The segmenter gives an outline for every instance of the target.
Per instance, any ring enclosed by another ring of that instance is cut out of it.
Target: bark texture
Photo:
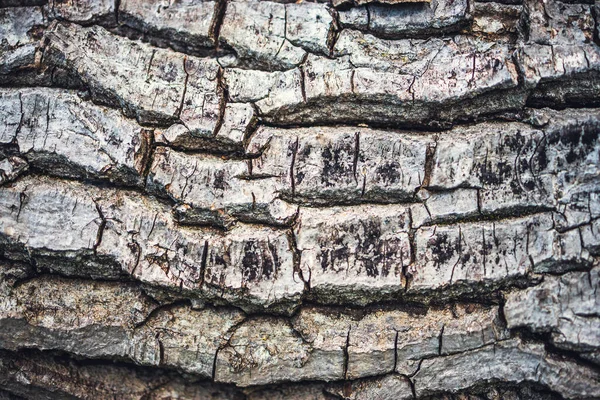
[[[0,399],[466,399],[600,399],[600,5],[589,1],[529,0],[335,0],[329,1],[183,0],[0,0]]]

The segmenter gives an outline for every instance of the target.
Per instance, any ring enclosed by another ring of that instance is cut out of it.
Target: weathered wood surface
[[[307,2],[243,0],[68,0],[0,0],[0,399],[461,399],[600,399],[600,7],[587,1],[345,0]]]

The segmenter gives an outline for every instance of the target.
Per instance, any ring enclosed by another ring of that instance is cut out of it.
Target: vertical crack
[[[162,342],[160,338],[160,332],[157,332],[155,336],[155,338],[157,341],[158,346],[159,350],[159,362],[158,366],[160,367],[160,366],[164,365],[165,358],[164,351],[164,347]]]
[[[423,362],[423,358],[421,358],[418,362],[416,370],[411,374],[410,375],[406,374],[399,374],[407,380],[411,389],[411,391],[413,399],[416,399],[416,392],[415,385],[412,379],[420,370]]]
[[[361,194],[361,198],[365,196],[366,186],[366,175],[363,174],[363,178]]]
[[[217,121],[213,130],[212,137],[217,136],[224,122],[225,114],[226,110],[227,102],[229,98],[228,88],[224,81],[224,69],[220,66],[217,75],[217,85],[219,97],[219,113],[217,117]]]
[[[438,355],[442,355],[443,341],[443,337],[445,326],[446,325],[442,325],[439,335],[438,340]]]
[[[295,178],[294,169],[296,157],[299,145],[299,137],[296,137],[296,140],[294,146],[293,144],[292,153],[292,157],[290,165],[290,180],[292,196],[292,200],[295,196]]]
[[[115,0],[114,5],[114,14],[115,24],[118,25],[119,23],[119,11],[121,3],[121,0]]]
[[[45,113],[46,117],[45,122],[45,132],[44,139],[42,147],[44,149],[46,149],[46,144],[49,133],[50,115],[50,99],[47,99]]]
[[[97,249],[100,245],[102,241],[103,235],[106,225],[107,221],[103,213],[101,208],[98,203],[94,201],[95,206],[101,220],[100,224],[97,231],[96,240],[93,246],[93,253],[95,254],[97,253]]]
[[[139,244],[134,238],[135,234],[133,234],[131,239],[131,243],[130,243],[126,246],[136,253],[136,257],[134,266],[129,274],[134,277],[140,261],[142,250],[140,245]]]
[[[198,167],[198,160],[196,160],[192,172],[188,175],[185,176],[185,183],[181,191],[180,197],[181,199],[181,201],[185,201],[185,192],[187,188],[189,183],[189,179],[194,176],[197,171]]]
[[[413,79],[410,84],[407,90],[407,92],[411,94],[412,98],[412,103],[414,107],[415,99],[415,94],[413,88],[415,81],[416,83],[417,75],[413,76]]]
[[[423,179],[421,183],[421,188],[429,186],[430,184],[431,175],[433,170],[437,146],[437,142],[438,138],[436,137],[433,143],[428,144],[426,148],[425,160],[424,173]]]
[[[158,212],[156,212],[154,216],[151,228],[147,236],[146,240],[148,240],[152,234],[154,230],[156,222],[158,216]]]
[[[20,118],[13,140],[15,141],[19,140],[17,138],[22,128],[24,120],[24,113],[23,108],[22,93],[20,92],[17,94],[19,95],[20,111]]]
[[[392,372],[394,372],[397,370],[398,356],[398,344],[399,332],[400,331],[396,330],[394,345],[394,366]]]
[[[423,362],[424,360],[425,359],[421,358],[418,363],[417,366],[416,370],[411,374],[409,375],[404,375],[407,376],[409,378],[413,378],[420,370]]]
[[[141,132],[142,143],[138,154],[139,164],[139,171],[141,172],[141,176],[143,180],[142,185],[145,187],[150,170],[154,161],[155,150],[154,141],[154,133],[152,130],[142,129]]]
[[[415,387],[414,383],[410,377],[406,376],[404,377],[407,379],[410,386],[413,399],[417,399]]]
[[[187,69],[187,55],[185,55],[183,61],[183,66],[185,74],[184,85],[183,92],[181,98],[180,105],[176,112],[176,116],[179,120],[181,118],[181,114],[183,109],[186,96],[189,77],[189,73]]]
[[[337,11],[333,8],[328,8],[328,11],[332,18],[332,22],[330,28],[328,32],[327,39],[326,43],[329,51],[329,56],[333,57],[336,42],[341,32],[341,24],[339,21],[339,15]]]
[[[461,225],[458,226],[459,231],[458,240],[458,250],[457,248],[458,257],[452,268],[451,273],[450,282],[452,284],[456,266],[458,265],[461,260],[462,254],[462,240],[463,242],[462,234]],[[485,267],[485,260],[484,262],[484,269]],[[484,275],[485,277],[485,272]]]
[[[349,363],[349,350],[350,338],[351,326],[350,324],[347,334],[346,343],[344,349],[344,365],[343,372],[344,380],[348,380],[347,376]]]
[[[204,283],[205,273],[207,263],[208,251],[209,244],[208,240],[205,240],[202,254],[200,272],[200,287],[202,287]]]
[[[216,377],[218,356],[219,352],[229,345],[231,344],[231,340],[233,336],[240,327],[247,321],[247,317],[243,317],[242,320],[236,323],[228,329],[221,339],[222,341],[221,343],[215,352],[212,368],[212,382],[216,381]]]
[[[219,44],[219,39],[221,27],[224,21],[227,5],[227,0],[216,0],[213,16],[210,27],[209,36],[213,41],[215,46],[218,48]]]
[[[278,49],[273,58],[276,59],[281,51],[287,40],[287,8],[284,4],[284,19],[283,38],[281,44]],[[270,21],[273,17],[271,13],[270,17]]]
[[[312,273],[311,272],[310,267],[308,267],[309,271],[309,275],[308,278],[304,277],[304,272],[302,271],[301,264],[302,252],[298,249],[297,244],[296,238],[292,226],[292,228],[287,231],[287,235],[290,251],[291,249],[293,260],[293,279],[295,283],[295,275],[297,275],[304,284],[304,292],[307,293],[310,291],[310,281]]]
[[[357,172],[357,168],[359,159],[360,147],[360,132],[355,132],[355,142],[354,151],[353,164],[352,171],[353,169],[353,174],[356,184],[358,184]]]
[[[155,49],[154,48],[150,57],[146,71],[146,82],[148,83],[150,80],[150,73],[156,52],[157,50]],[[184,67],[185,69],[185,66]]]
[[[27,196],[26,192],[28,188],[26,188],[20,193],[19,194],[19,207],[16,218],[16,222],[19,222],[19,218],[23,207],[26,201],[28,196]]]
[[[475,77],[476,65],[476,61],[477,53],[475,52],[473,53],[472,70],[472,74],[468,84],[469,86],[474,85],[475,85]]]
[[[498,306],[498,315],[499,325],[500,325],[502,329],[506,329],[508,325],[508,323],[506,317],[504,307],[505,309],[506,300],[505,296],[500,296],[500,300]],[[494,333],[498,339],[499,335],[496,331],[497,327],[494,326]]]
[[[219,346],[215,352],[212,368],[212,381],[214,382],[216,377],[216,373],[217,361],[219,352],[224,346],[223,347]]]
[[[256,104],[252,103],[251,105],[254,111],[253,115],[250,121],[247,125],[244,134],[243,141],[242,139],[243,150],[246,151],[249,144],[252,138],[258,130],[259,126],[259,120],[258,115],[260,113]]]
[[[486,265],[487,251],[487,247],[485,235],[485,229],[482,228],[483,251],[482,253],[483,259],[483,273],[484,279],[486,278],[487,274]]]
[[[306,89],[305,78],[304,64],[303,64],[298,67],[300,72],[300,86],[302,98],[304,103],[308,102],[307,101]]]
[[[413,223],[412,208],[408,207],[409,227],[408,237],[409,241],[409,250],[410,252],[409,257],[409,261],[408,265],[402,265],[402,277],[404,280],[404,291],[406,292],[409,290],[411,278],[410,274],[408,270],[409,266],[414,265],[416,258],[416,237],[415,239],[417,229],[414,227]]]

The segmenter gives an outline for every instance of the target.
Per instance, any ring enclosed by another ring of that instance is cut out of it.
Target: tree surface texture
[[[296,400],[508,399],[517,400],[600,399],[600,3],[583,0],[334,0],[326,1],[195,0],[0,0],[0,399],[183,399]]]

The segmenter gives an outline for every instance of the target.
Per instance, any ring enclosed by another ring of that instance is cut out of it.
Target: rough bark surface
[[[0,399],[448,399],[599,399],[600,387],[600,4],[585,0],[333,0],[329,1],[193,0],[0,0]]]

